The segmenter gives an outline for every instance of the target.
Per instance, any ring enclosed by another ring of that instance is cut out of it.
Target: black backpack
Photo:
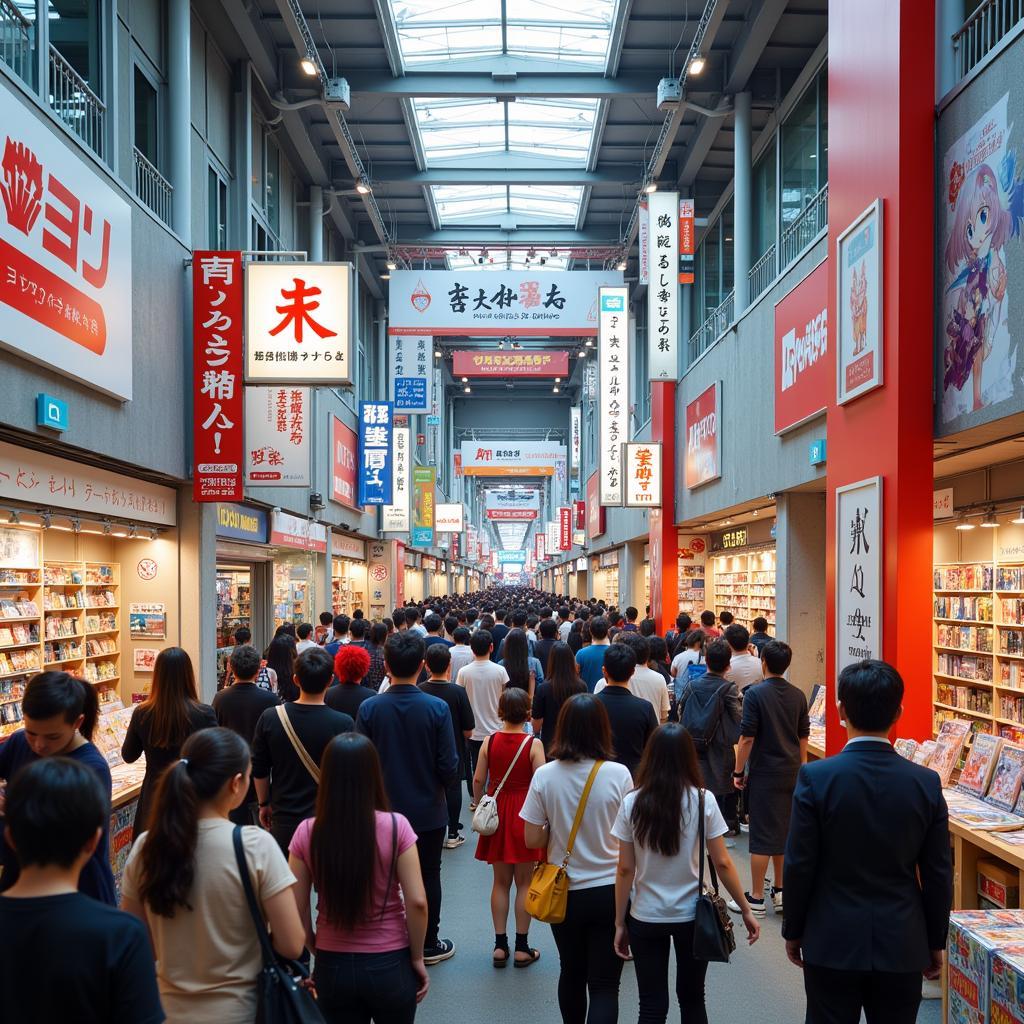
[[[695,746],[698,757],[706,757],[720,726],[724,709],[724,695],[732,684],[727,680],[702,703],[690,684],[687,687],[680,700],[679,721],[690,734]]]

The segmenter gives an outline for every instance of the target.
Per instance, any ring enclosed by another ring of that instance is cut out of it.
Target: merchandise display
[[[762,617],[767,618],[769,631],[774,633],[776,626],[776,552],[773,548],[715,556],[711,561],[711,581],[715,612],[730,611],[738,623],[750,629],[753,618]]]
[[[1015,998],[1019,980],[1018,968],[1011,959],[1024,953],[1024,912],[1017,910],[967,910],[954,913],[951,920],[948,947],[948,964],[947,1023],[952,1024],[998,1024],[1021,1019],[1010,1016],[999,1016],[996,1006],[1009,996],[1008,987],[1012,986]]]
[[[813,754],[819,757],[824,757],[826,741],[825,724],[825,709],[826,691],[823,685],[818,684],[813,688],[808,713],[810,724],[809,748]]]
[[[278,624],[289,622],[297,625],[309,618],[308,606],[309,568],[304,558],[301,562],[289,557],[273,563],[273,621]]]
[[[357,563],[334,559],[332,563],[332,614],[350,614],[358,608],[367,609],[365,589],[366,575],[366,567],[364,563]]]
[[[217,648],[229,647],[234,644],[233,635],[234,631],[241,627],[251,628],[252,622],[251,587],[251,571],[247,568],[223,567],[218,565],[216,582],[217,598]]]

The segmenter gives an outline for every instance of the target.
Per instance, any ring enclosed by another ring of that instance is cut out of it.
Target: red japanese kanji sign
[[[563,506],[559,508],[559,551],[569,551],[572,547],[572,506]]]

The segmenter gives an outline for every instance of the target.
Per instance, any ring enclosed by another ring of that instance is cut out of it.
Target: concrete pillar
[[[192,244],[191,235],[192,200],[191,177],[191,87],[190,64],[191,33],[190,0],[167,0],[168,127],[169,160],[167,165],[172,188],[172,227],[189,248]]]
[[[321,262],[323,258],[323,190],[321,186],[311,184],[310,188],[309,217],[309,245],[308,254],[310,262]]]
[[[195,667],[200,700],[209,704],[215,694],[217,685],[216,664],[216,503],[194,503],[191,499],[191,488],[183,488],[178,491],[179,571],[179,605],[181,646],[196,658]]]
[[[747,307],[749,300],[749,286],[748,275],[751,268],[752,240],[752,165],[751,92],[742,92],[734,96],[734,221],[733,234],[734,306],[735,316],[739,316]]]
[[[619,565],[619,610],[624,613],[626,607],[631,605],[638,608],[643,614],[645,604],[644,593],[644,573],[643,550],[646,538],[640,540],[627,542],[623,547]]]
[[[936,101],[940,99],[953,88],[957,80],[958,55],[953,46],[952,37],[964,22],[964,0],[937,0],[936,9],[936,58],[935,62],[936,82]]]
[[[786,493],[777,499],[776,636],[791,645],[794,657],[789,680],[809,695],[814,685],[825,682],[826,583],[824,570],[826,553],[826,495],[819,493]]]

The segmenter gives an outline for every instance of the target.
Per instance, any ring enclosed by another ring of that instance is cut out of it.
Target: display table
[[[969,828],[958,822],[950,819],[949,826],[953,849],[954,869],[953,906],[955,910],[977,909],[979,904],[977,866],[979,859],[994,858],[1004,862],[1017,870],[1024,886],[1024,846],[1005,842],[999,833],[981,831]]]
[[[112,791],[109,852],[112,871],[119,890],[121,877],[132,845],[134,824],[142,782],[145,772],[145,756],[133,764],[118,764],[111,767]]]
[[[808,762],[812,761],[824,759],[826,755],[825,749],[823,744],[820,745],[812,739],[808,741],[807,751],[808,753]]]

